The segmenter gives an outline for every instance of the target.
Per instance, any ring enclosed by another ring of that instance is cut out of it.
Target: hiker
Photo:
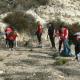
[[[16,40],[17,35],[14,31],[8,34],[10,35],[7,35],[8,43],[10,50],[13,50],[14,44],[15,39]]]
[[[75,47],[75,51],[76,59],[78,59],[77,55],[79,54],[80,50],[80,32],[76,32],[74,35],[74,37],[75,43],[74,41],[75,45],[74,43]]]
[[[6,47],[8,47],[8,37],[6,36],[10,35],[8,34],[14,31],[13,27],[10,25],[5,29],[5,33],[6,39],[5,38],[6,42]]]
[[[63,42],[64,41],[62,35],[63,37],[62,26],[64,25],[61,24],[58,31],[59,41],[59,50],[58,48],[59,52],[60,54],[61,52],[61,50]]]
[[[55,29],[52,23],[49,23],[47,27],[48,27],[48,33],[52,47],[52,48],[56,48],[55,45]]]
[[[40,47],[41,46],[42,48],[42,39],[41,36],[42,38],[42,33],[43,31],[42,26],[40,22],[41,21],[38,21],[36,34],[37,36],[38,42]]]
[[[61,47],[63,43],[63,49],[62,53],[66,56],[70,56],[71,55],[71,51],[68,43],[68,38],[69,32],[67,27],[62,24],[61,25],[59,31],[59,38],[60,36],[59,45],[59,53],[61,53]]]

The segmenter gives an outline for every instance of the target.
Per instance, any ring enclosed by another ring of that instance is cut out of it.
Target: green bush
[[[24,13],[25,12],[14,11],[16,12],[13,12],[7,15],[8,16],[3,19],[4,22],[12,25],[16,30],[20,32],[24,31],[28,33],[28,32],[31,33],[35,31],[36,27],[36,23],[35,19],[32,15]]]
[[[69,61],[66,59],[60,59],[56,60],[54,64],[57,65],[63,65],[67,63]]]

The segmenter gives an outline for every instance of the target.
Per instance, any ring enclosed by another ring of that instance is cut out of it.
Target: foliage
[[[60,59],[56,60],[54,64],[57,65],[63,65],[67,63],[69,61],[66,59]]]
[[[37,0],[39,4],[44,5],[48,4],[49,2],[49,0]]]
[[[59,19],[54,20],[56,21],[50,21],[50,23],[52,23],[56,29],[60,29],[58,28],[62,25],[65,26],[67,26],[69,30],[69,42],[70,46],[72,43],[73,45],[75,41],[74,37],[74,35],[76,32],[80,32],[80,24],[78,22],[71,24],[64,22]]]
[[[26,12],[15,11],[11,13],[7,15],[8,16],[4,18],[3,21],[7,23],[12,25],[16,30],[20,32],[24,31],[29,32],[31,33],[35,31],[36,28],[35,23],[36,25],[35,19],[32,15],[28,14],[24,13]]]

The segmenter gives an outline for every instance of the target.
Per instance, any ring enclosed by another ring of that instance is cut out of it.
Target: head
[[[49,21],[47,24],[48,27],[51,27],[52,25],[51,21],[50,23]]]
[[[40,21],[38,21],[37,24],[40,24]]]
[[[69,28],[67,26],[63,26],[65,28]]]

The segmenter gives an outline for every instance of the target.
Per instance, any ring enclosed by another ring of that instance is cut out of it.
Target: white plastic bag
[[[79,63],[80,61],[80,51],[77,55],[78,61]]]

